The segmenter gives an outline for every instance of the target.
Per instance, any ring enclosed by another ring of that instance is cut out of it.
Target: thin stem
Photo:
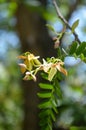
[[[72,29],[68,22],[64,17],[60,11],[58,6],[56,2],[56,0],[52,0],[53,2],[53,4],[56,10],[58,16],[65,24],[71,31]],[[74,30],[73,35],[74,35],[76,40],[77,40],[79,44],[81,43],[76,32]]]

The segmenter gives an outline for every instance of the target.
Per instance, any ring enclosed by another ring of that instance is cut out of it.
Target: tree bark
[[[46,57],[55,56],[56,54],[56,53],[53,47],[53,43],[52,40],[49,35],[47,30],[46,25],[45,27],[46,22],[41,16],[38,12],[32,10],[27,6],[24,4],[19,4],[16,13],[16,21],[17,19],[16,27],[20,40],[21,44],[21,48],[22,52],[30,51],[36,55],[40,55],[40,56],[45,58]],[[38,83],[39,82],[35,83],[32,81],[22,81],[22,85],[24,94],[24,117],[23,130],[37,130],[39,129],[38,124],[38,110],[37,106],[39,102],[39,100],[36,95],[38,91]]]

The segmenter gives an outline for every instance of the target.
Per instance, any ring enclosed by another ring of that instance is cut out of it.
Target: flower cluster
[[[34,79],[32,80],[36,81],[36,75],[38,71],[43,71],[48,74],[48,80],[51,81],[57,72],[58,71],[59,71],[65,75],[67,75],[67,73],[66,69],[63,68],[64,62],[63,63],[60,59],[52,57],[47,61],[44,59],[43,58],[43,62],[42,64],[39,60],[39,56],[34,56],[32,53],[28,52],[23,55],[18,56],[18,58],[23,60],[23,63],[20,63],[19,65],[21,69],[21,72],[24,73],[25,73],[25,75],[23,79],[25,80],[29,80]]]

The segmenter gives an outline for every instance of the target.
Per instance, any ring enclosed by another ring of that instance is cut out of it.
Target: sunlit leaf
[[[56,32],[55,30],[51,25],[47,24],[46,25],[51,31]]]
[[[52,94],[51,92],[45,92],[47,93],[43,92],[45,93],[37,93],[37,95],[41,98],[50,98]]]
[[[73,23],[73,24],[71,28],[72,28],[72,32],[74,32],[79,23],[79,19],[77,20]]]
[[[84,61],[84,57],[85,58],[83,53],[81,53],[80,56],[81,60]]]
[[[38,105],[39,108],[42,109],[51,108],[51,102],[49,101],[45,101],[47,102],[44,102]]]
[[[52,90],[53,88],[54,87],[50,84],[47,84],[41,83],[39,84],[40,88],[44,89],[48,89]]]

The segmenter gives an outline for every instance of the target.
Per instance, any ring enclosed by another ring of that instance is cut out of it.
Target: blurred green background
[[[38,110],[37,105],[39,101],[36,95],[38,88],[37,84],[32,81],[26,82],[28,81],[22,81],[22,77],[18,65],[18,61],[17,56],[24,52],[29,51],[33,53],[42,57],[52,56],[56,56],[57,52],[54,48],[54,44],[51,38],[55,35],[51,31],[46,28],[47,23],[52,25],[58,32],[62,30],[63,26],[62,22],[59,19],[52,4],[52,0],[0,0],[0,130],[36,130],[40,129],[38,126]],[[59,102],[58,108],[59,112],[57,116],[57,120],[54,125],[54,129],[65,130],[86,130],[86,63],[76,61],[73,57],[66,57],[65,64],[68,70],[69,75],[65,80],[61,82],[62,98]],[[81,41],[86,40],[86,1],[84,0],[56,0],[62,13],[71,25],[76,19],[80,19],[79,24],[76,30],[78,34]],[[71,43],[71,41],[75,38],[71,35],[64,35],[62,41],[62,45],[65,50]]]

